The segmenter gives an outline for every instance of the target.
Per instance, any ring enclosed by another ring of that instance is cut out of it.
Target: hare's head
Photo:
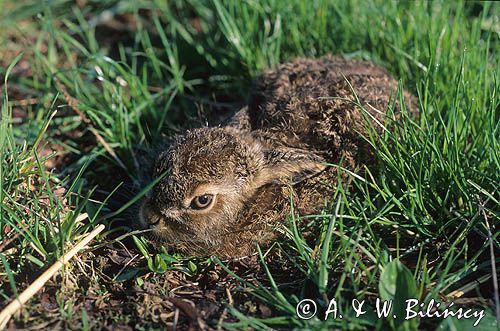
[[[161,154],[156,161],[153,177],[157,178],[166,172],[166,176],[155,187],[141,205],[139,216],[142,224],[151,228],[155,237],[188,253],[197,255],[224,254],[224,242],[236,233],[242,225],[252,221],[245,218],[245,212],[257,199],[256,195],[261,194],[267,185],[272,184],[284,185],[296,183],[319,172],[324,168],[321,158],[311,152],[283,147],[272,148],[249,132],[230,127],[195,129],[176,139],[169,149]]]

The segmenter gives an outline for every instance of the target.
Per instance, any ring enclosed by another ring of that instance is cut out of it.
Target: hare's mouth
[[[148,215],[147,216],[147,222],[148,222],[150,226],[157,226],[163,218],[162,216],[157,214],[152,213]]]
[[[139,209],[139,221],[142,226],[146,228],[153,228],[157,226],[162,220],[162,215],[158,213],[154,212],[147,202],[143,203]]]
[[[208,242],[206,238],[200,238],[196,233],[189,231],[182,231],[178,229],[174,229],[170,225],[164,226],[153,227],[152,231],[148,234],[151,240],[164,245],[179,249],[186,252],[190,250],[189,248],[194,249],[203,247],[204,251],[209,251],[213,247]]]

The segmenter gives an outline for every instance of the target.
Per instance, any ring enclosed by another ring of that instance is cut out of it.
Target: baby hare
[[[354,171],[360,163],[370,164],[370,148],[361,136],[367,134],[367,118],[379,129],[391,99],[395,97],[398,83],[383,70],[367,62],[347,60],[329,56],[320,59],[299,59],[263,73],[255,82],[251,92],[249,105],[236,113],[226,124],[215,127],[205,127],[188,131],[175,139],[168,149],[160,154],[155,163],[153,178],[168,173],[143,201],[139,211],[139,218],[142,225],[152,228],[154,237],[189,255],[218,255],[222,257],[238,257],[252,253],[256,242],[264,243],[273,237],[273,227],[290,214],[292,201],[296,211],[301,214],[313,213],[321,209],[340,182],[347,182],[347,174],[326,164],[337,164]]]

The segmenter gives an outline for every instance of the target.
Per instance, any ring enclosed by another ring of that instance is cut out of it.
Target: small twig
[[[125,264],[114,277],[113,280],[116,280],[118,277],[139,255],[140,254],[135,254],[130,260],[125,263]]]
[[[17,232],[10,238],[6,240],[5,240],[1,243],[0,244],[0,252],[3,252],[6,247],[7,247],[20,236],[22,232]],[[10,230],[13,231],[15,230]]]
[[[179,308],[176,307],[175,310],[173,322],[172,329],[174,331],[178,328],[177,327],[179,316],[179,310],[180,312]]]
[[[22,107],[26,106],[33,105],[40,103],[40,100],[37,98],[27,98],[29,99],[15,100],[9,101],[9,105],[13,107]]]
[[[80,109],[78,105],[78,101],[70,95],[66,88],[60,81],[58,77],[54,76],[54,80],[57,87],[62,93],[63,94],[65,99],[68,104],[78,115],[85,123],[91,125],[91,121]]]
[[[224,322],[227,317],[227,312],[229,311],[225,307],[218,321],[217,326],[217,330],[220,331],[222,330],[222,326]]]
[[[126,166],[124,164],[118,157],[114,151],[104,139],[97,131],[93,126],[90,126],[89,130],[93,133],[96,138],[102,145],[105,149],[113,158],[118,164],[119,166],[125,170],[127,170]]]
[[[234,301],[231,293],[228,287],[226,287],[226,293],[228,300],[229,305],[232,306],[234,305]]]
[[[128,249],[125,244],[124,244],[120,241],[116,242],[125,250],[130,257],[132,257],[133,256],[131,252]]]
[[[20,309],[32,296],[36,294],[53,275],[65,264],[81,250],[105,228],[104,224],[100,224],[69,251],[59,259],[48,269],[41,275],[13,301],[0,312],[0,329],[6,328],[5,327],[12,315]]]
[[[181,289],[187,288],[191,288],[199,286],[199,283],[197,282],[192,282],[194,283],[189,283],[182,285],[180,285],[168,291],[171,293],[173,293],[177,295],[181,295],[183,293],[189,293],[186,291],[178,291]],[[191,291],[190,293],[192,293]]]

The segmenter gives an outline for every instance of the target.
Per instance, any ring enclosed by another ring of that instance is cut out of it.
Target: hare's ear
[[[249,132],[251,130],[251,126],[249,114],[247,105],[246,106],[242,108],[237,112],[223,124],[223,126],[228,127],[234,128],[245,132]]]
[[[292,184],[293,185],[313,176],[325,169],[325,160],[321,157],[310,151],[285,147],[279,147],[281,148],[265,151],[264,152],[265,165],[257,176],[257,181],[261,186],[270,183]]]

